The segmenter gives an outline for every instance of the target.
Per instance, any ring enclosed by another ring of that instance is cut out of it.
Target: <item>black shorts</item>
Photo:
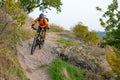
[[[47,27],[44,27],[44,31],[46,32],[48,30]],[[41,26],[40,28],[39,26],[40,30],[42,30]]]

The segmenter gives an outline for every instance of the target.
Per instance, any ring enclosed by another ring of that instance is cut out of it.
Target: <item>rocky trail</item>
[[[44,47],[42,49],[36,48],[36,49],[33,55],[30,54],[31,47],[33,39],[28,40],[19,44],[17,48],[18,52],[18,55],[19,61],[27,76],[30,80],[51,80],[51,78],[48,71],[48,67],[52,62],[56,56],[57,55],[52,53],[52,48],[57,46],[53,41],[59,37],[57,36],[53,33],[48,33],[47,38],[45,42]]]
[[[72,40],[72,38],[68,38],[64,33],[55,33],[51,32],[47,34],[46,40],[44,45],[42,49],[40,49],[37,47],[33,55],[30,54],[32,44],[33,40],[33,39],[28,40],[21,43],[17,46],[18,54],[18,58],[22,68],[24,69],[24,71],[29,79],[32,80],[52,80],[50,76],[48,68],[52,65],[51,64],[56,57],[60,57],[63,60],[70,63],[71,64],[80,68],[86,69],[92,71],[96,76],[96,74],[99,75],[100,80],[102,80],[101,73],[101,72],[106,71],[110,71],[112,70],[108,63],[107,63],[106,59],[106,55],[104,49],[98,47],[94,45],[95,46],[87,44],[81,41],[78,41],[79,46],[63,46],[55,41],[62,37],[67,39],[67,38]],[[102,68],[99,68],[100,67]]]

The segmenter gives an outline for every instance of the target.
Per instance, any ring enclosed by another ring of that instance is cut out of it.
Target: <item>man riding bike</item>
[[[37,30],[39,33],[43,28],[45,32],[44,33],[43,41],[42,42],[42,46],[44,43],[47,31],[49,28],[48,24],[48,20],[47,19],[43,13],[42,13],[38,16],[40,17],[38,17],[33,21],[32,26],[33,30]],[[33,26],[35,26],[38,21],[39,27],[38,25],[38,29]]]

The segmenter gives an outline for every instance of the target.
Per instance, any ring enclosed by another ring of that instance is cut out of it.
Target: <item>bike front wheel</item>
[[[31,56],[33,54],[36,48],[37,44],[37,38],[34,38],[34,39],[31,49]]]

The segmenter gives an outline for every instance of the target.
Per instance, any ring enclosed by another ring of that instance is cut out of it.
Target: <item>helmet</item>
[[[39,16],[39,18],[43,18],[44,16],[44,14],[42,12]]]

